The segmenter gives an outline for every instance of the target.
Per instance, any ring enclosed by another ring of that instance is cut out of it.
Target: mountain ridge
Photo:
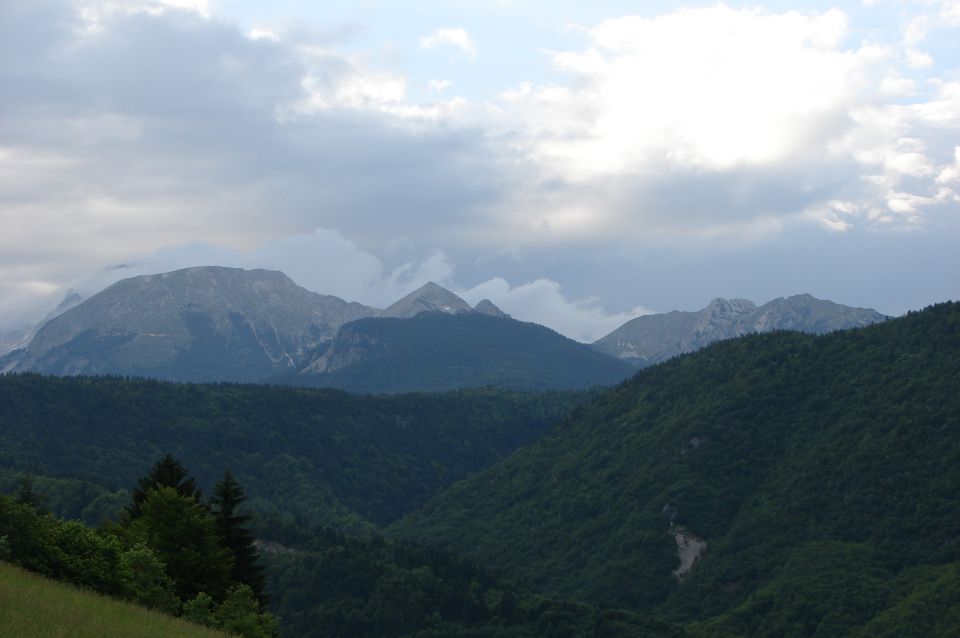
[[[295,366],[295,359],[321,342],[331,339],[342,323],[378,312],[373,308],[305,290],[279,271],[248,270],[220,267],[196,267],[158,274],[123,279],[45,324],[36,334],[11,370],[60,374],[130,374],[191,381],[213,380],[252,381]]]
[[[885,320],[889,318],[871,309],[853,308],[804,293],[787,297],[779,297],[759,306],[748,300],[716,298],[698,312],[674,311],[662,314],[645,315],[630,320],[591,345],[599,350],[626,361],[639,368],[650,366],[683,353],[694,351],[719,340],[732,338],[753,333],[780,330],[793,330],[814,334],[822,334],[836,330],[860,327]]]

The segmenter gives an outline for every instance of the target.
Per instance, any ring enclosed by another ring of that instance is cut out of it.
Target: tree
[[[186,469],[168,453],[164,458],[157,462],[147,476],[140,478],[132,494],[132,502],[125,510],[129,520],[137,519],[141,514],[141,506],[151,490],[162,487],[174,488],[178,494],[199,501],[201,493],[193,478],[189,477]]]
[[[34,490],[34,483],[32,475],[28,474],[20,478],[16,501],[18,503],[26,505],[39,512],[42,511],[41,501],[44,499]]]
[[[214,487],[214,495],[210,500],[220,543],[231,552],[233,560],[233,568],[231,572],[231,580],[238,584],[247,584],[261,601],[265,601],[263,590],[265,584],[264,569],[258,564],[259,554],[255,544],[255,538],[246,526],[252,516],[237,514],[237,507],[247,499],[241,486],[227,469],[222,480]]]
[[[173,580],[175,593],[182,600],[190,600],[201,592],[206,592],[216,600],[222,600],[230,583],[230,575],[233,561],[229,551],[220,544],[213,515],[191,496],[181,495],[174,487],[161,487],[149,491],[140,507],[140,516],[129,525],[127,532],[133,541],[144,542],[166,566],[168,576]]]

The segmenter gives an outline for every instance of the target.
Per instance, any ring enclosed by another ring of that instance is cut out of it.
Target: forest
[[[607,391],[526,394],[494,389],[373,397],[335,391],[230,385],[184,385],[114,378],[55,379],[26,374],[0,377],[4,501],[0,533],[5,559],[46,574],[137,601],[145,585],[123,580],[123,562],[137,559],[169,571],[159,580],[178,601],[169,608],[226,627],[223,607],[240,582],[229,559],[208,574],[189,574],[166,553],[161,527],[172,511],[191,511],[195,537],[214,530],[201,552],[224,550],[215,523],[227,481],[246,500],[235,512],[265,580],[247,576],[246,609],[285,636],[677,636],[734,638],[788,636],[955,636],[960,628],[960,304],[949,302],[878,325],[816,337],[787,332],[739,337],[652,367]],[[681,579],[675,536],[680,530],[705,542],[705,551]],[[157,490],[149,478],[164,461],[190,470]],[[68,558],[72,546],[92,547],[110,569]]]

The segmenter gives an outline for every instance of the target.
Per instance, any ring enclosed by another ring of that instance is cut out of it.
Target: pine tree
[[[206,592],[216,600],[222,600],[230,584],[233,563],[230,551],[220,544],[213,515],[191,496],[179,494],[174,488],[164,486],[150,490],[141,505],[141,515],[130,524],[126,532],[132,541],[145,543],[166,566],[166,570],[173,582],[176,595],[180,600],[190,600],[201,592]]]
[[[199,501],[201,493],[193,478],[189,477],[186,469],[168,453],[164,458],[157,462],[147,476],[140,478],[132,493],[132,502],[125,511],[131,521],[141,516],[141,506],[146,499],[150,491],[163,487],[173,488],[181,495]]]
[[[246,524],[251,520],[250,516],[237,514],[237,508],[246,498],[242,488],[228,470],[221,481],[217,483],[214,489],[214,496],[210,499],[220,543],[231,552],[233,559],[233,568],[231,577],[234,582],[248,585],[260,600],[265,602],[263,591],[265,580],[263,567],[258,564],[259,556],[252,533],[246,528]]]
[[[28,474],[20,478],[16,501],[18,503],[27,505],[37,511],[42,513],[43,509],[41,504],[42,498],[35,490],[32,475]]]

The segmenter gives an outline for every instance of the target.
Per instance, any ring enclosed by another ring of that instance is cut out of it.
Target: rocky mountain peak
[[[377,310],[331,296],[309,292],[278,271],[218,267],[194,267],[158,274],[133,277],[120,281],[51,320],[38,330],[15,364],[14,370],[66,375],[83,374],[133,374],[181,380],[215,380],[248,381],[261,379],[277,372],[296,368],[305,353],[332,338],[340,326],[349,321],[377,314]]]
[[[474,306],[473,312],[501,318],[508,318],[511,316],[505,313],[491,301],[488,299],[483,299]]]
[[[449,314],[456,314],[469,312],[473,310],[469,304],[458,296],[446,289],[433,282],[429,282],[396,302],[381,313],[380,317],[403,318],[410,318],[424,312],[443,312]]]
[[[712,300],[703,310],[708,314],[715,314],[730,315],[749,313],[757,308],[756,304],[749,300],[740,298],[728,299],[717,297]]]
[[[807,294],[775,299],[759,307],[749,300],[715,298],[704,308],[695,312],[675,312],[659,315],[648,315],[631,320],[593,344],[597,349],[630,362],[639,367],[655,364],[682,353],[696,350],[718,340],[740,336],[745,334],[778,330],[793,330],[819,334],[835,330],[859,327],[885,320],[885,316],[870,309],[854,308],[819,299]]]

